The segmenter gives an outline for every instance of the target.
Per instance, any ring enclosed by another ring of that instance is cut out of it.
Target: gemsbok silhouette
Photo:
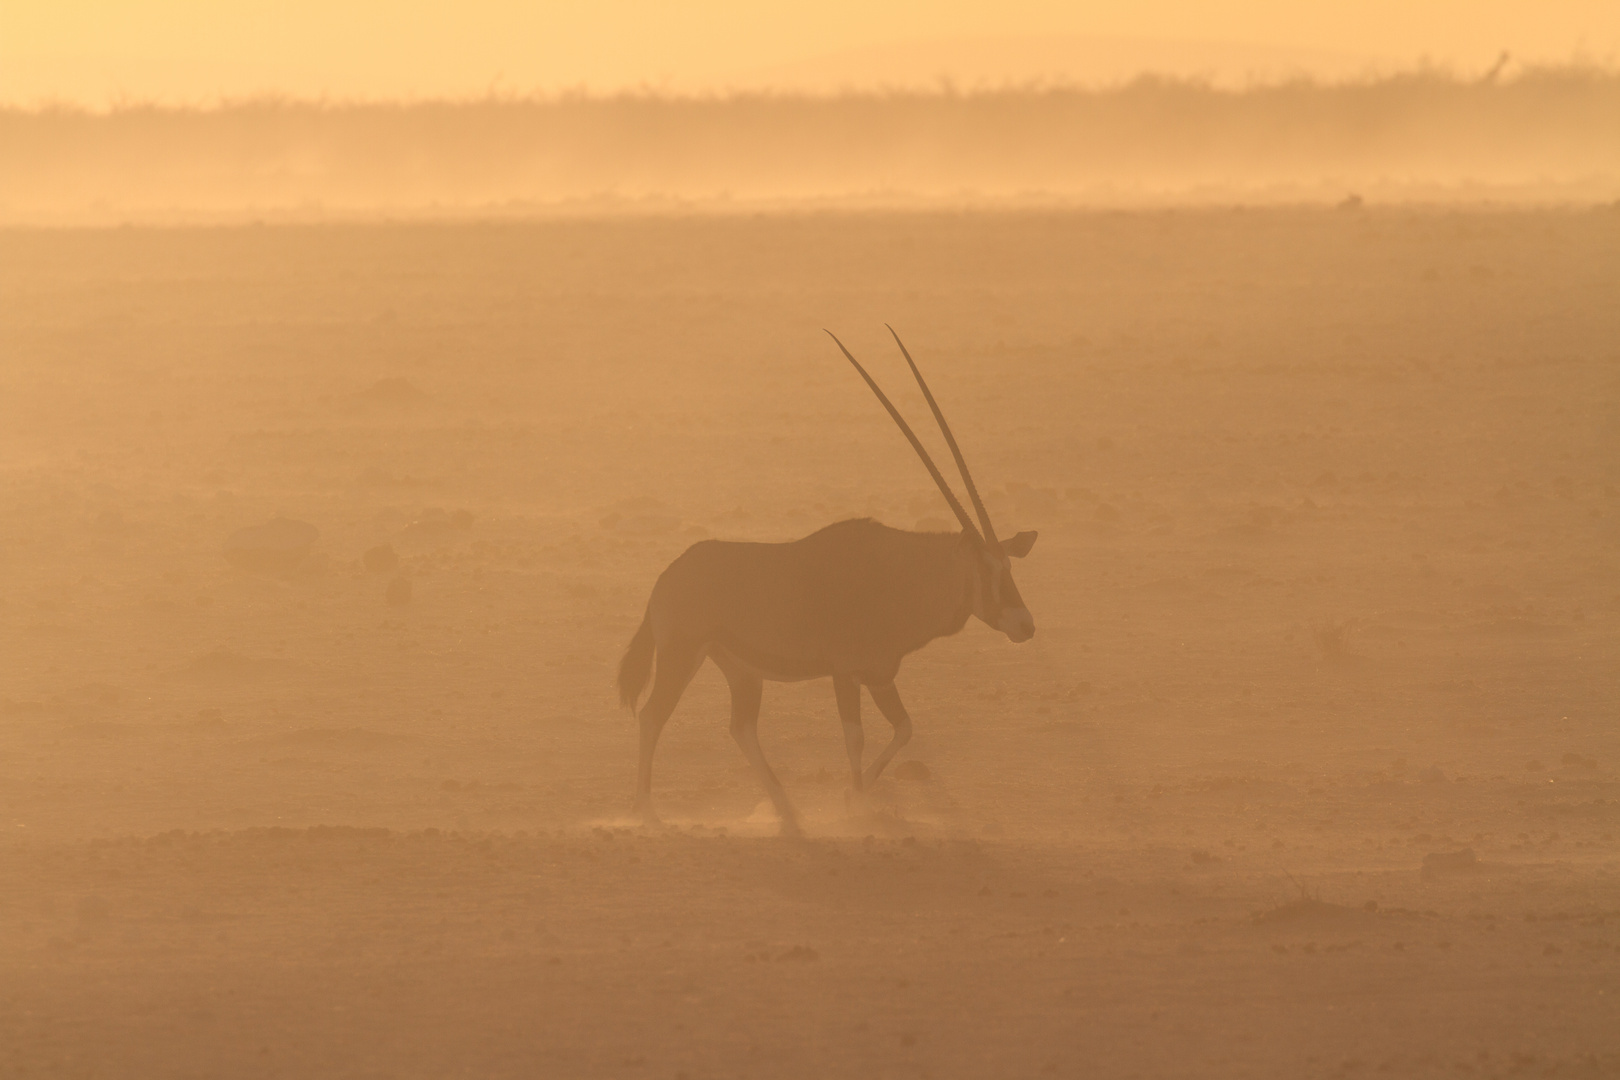
[[[777,543],[700,540],[672,562],[655,583],[641,624],[621,660],[617,681],[622,703],[633,710],[657,659],[653,689],[639,712],[640,756],[634,810],[647,822],[657,821],[651,802],[652,759],[661,731],[704,659],[712,659],[730,684],[732,735],[755,770],[780,816],[783,833],[799,832],[798,816],[761,750],[756,731],[764,681],[801,681],[831,675],[856,794],[866,789],[911,737],[911,722],[894,682],[903,658],[935,639],[960,632],[971,614],[1018,643],[1033,637],[1034,623],[1011,575],[1010,557],[1025,557],[1038,536],[1033,530],[999,541],[956,441],[926,382],[893,328],[889,327],[946,439],[978,518],[977,528],[904,418],[860,363],[828,332],[898,425],[961,523],[961,532],[927,533],[894,529],[867,518],[836,523],[796,541]],[[863,684],[894,731],[891,741],[863,772],[864,737],[860,717],[860,689]]]

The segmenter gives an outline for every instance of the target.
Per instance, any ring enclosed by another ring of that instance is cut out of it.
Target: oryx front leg
[[[800,831],[797,815],[784,789],[763,755],[757,736],[757,726],[762,696],[762,681],[760,676],[734,669],[725,671],[730,686],[732,701],[731,733],[758,776],[777,810],[784,834],[796,834]]]
[[[850,764],[853,792],[858,795],[864,790],[862,763],[864,747],[864,735],[860,715],[860,683],[854,677],[835,675],[833,679],[836,700],[845,738],[846,749]]]
[[[884,716],[892,726],[894,734],[890,742],[866,770],[863,781],[868,785],[874,782],[899,750],[909,742],[911,737],[911,720],[900,699],[895,685],[891,683],[869,687],[873,699]]]

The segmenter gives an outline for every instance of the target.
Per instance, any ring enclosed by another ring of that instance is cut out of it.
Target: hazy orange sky
[[[791,2],[602,0],[411,2],[407,0],[0,0],[0,100],[17,104],[53,99],[100,105],[119,99],[199,102],[263,93],[350,98],[434,97],[583,89],[598,93],[645,85],[680,91],[835,81],[848,85],[949,75],[965,80],[1021,77],[1114,78],[1133,65],[1230,77],[1289,69],[1328,75],[1412,65],[1425,58],[1467,71],[1486,68],[1504,48],[1520,60],[1566,60],[1577,54],[1612,63],[1620,52],[1620,2],[1609,0],[1245,0],[1221,5],[1190,0],[1135,0],[1129,3],[1059,3],[1052,0],[795,0]]]

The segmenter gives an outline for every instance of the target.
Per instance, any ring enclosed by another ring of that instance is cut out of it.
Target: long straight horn
[[[980,520],[985,538],[993,549],[1000,547],[989,516],[980,497],[958,445],[942,413],[918,368],[898,335],[891,326],[885,324],[901,350],[943,434],[960,472],[970,498]]]
[[[966,532],[982,545],[984,540],[961,504],[913,431],[892,403],[869,374],[835,335],[829,330],[827,332],[884,406],[915,450]]]

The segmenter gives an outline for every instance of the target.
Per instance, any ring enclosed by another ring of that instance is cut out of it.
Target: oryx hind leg
[[[860,683],[854,676],[834,675],[833,680],[836,701],[845,738],[846,749],[851,771],[852,792],[858,796],[864,789],[862,766],[864,747],[864,736],[860,713]]]
[[[656,823],[658,819],[651,803],[652,760],[660,734],[686,688],[703,662],[704,653],[701,647],[677,642],[659,644],[653,689],[638,714],[640,729],[640,754],[636,792],[633,812],[649,823]]]
[[[717,657],[716,661],[727,678],[731,694],[731,733],[760,780],[778,813],[783,834],[797,834],[800,830],[797,812],[789,800],[784,788],[766,760],[758,739],[757,727],[762,699],[763,681],[759,675],[734,662]]]
[[[877,779],[898,751],[911,740],[911,721],[894,684],[890,683],[868,687],[876,705],[891,725],[894,733],[890,742],[867,769],[864,775],[865,784],[869,785]]]

